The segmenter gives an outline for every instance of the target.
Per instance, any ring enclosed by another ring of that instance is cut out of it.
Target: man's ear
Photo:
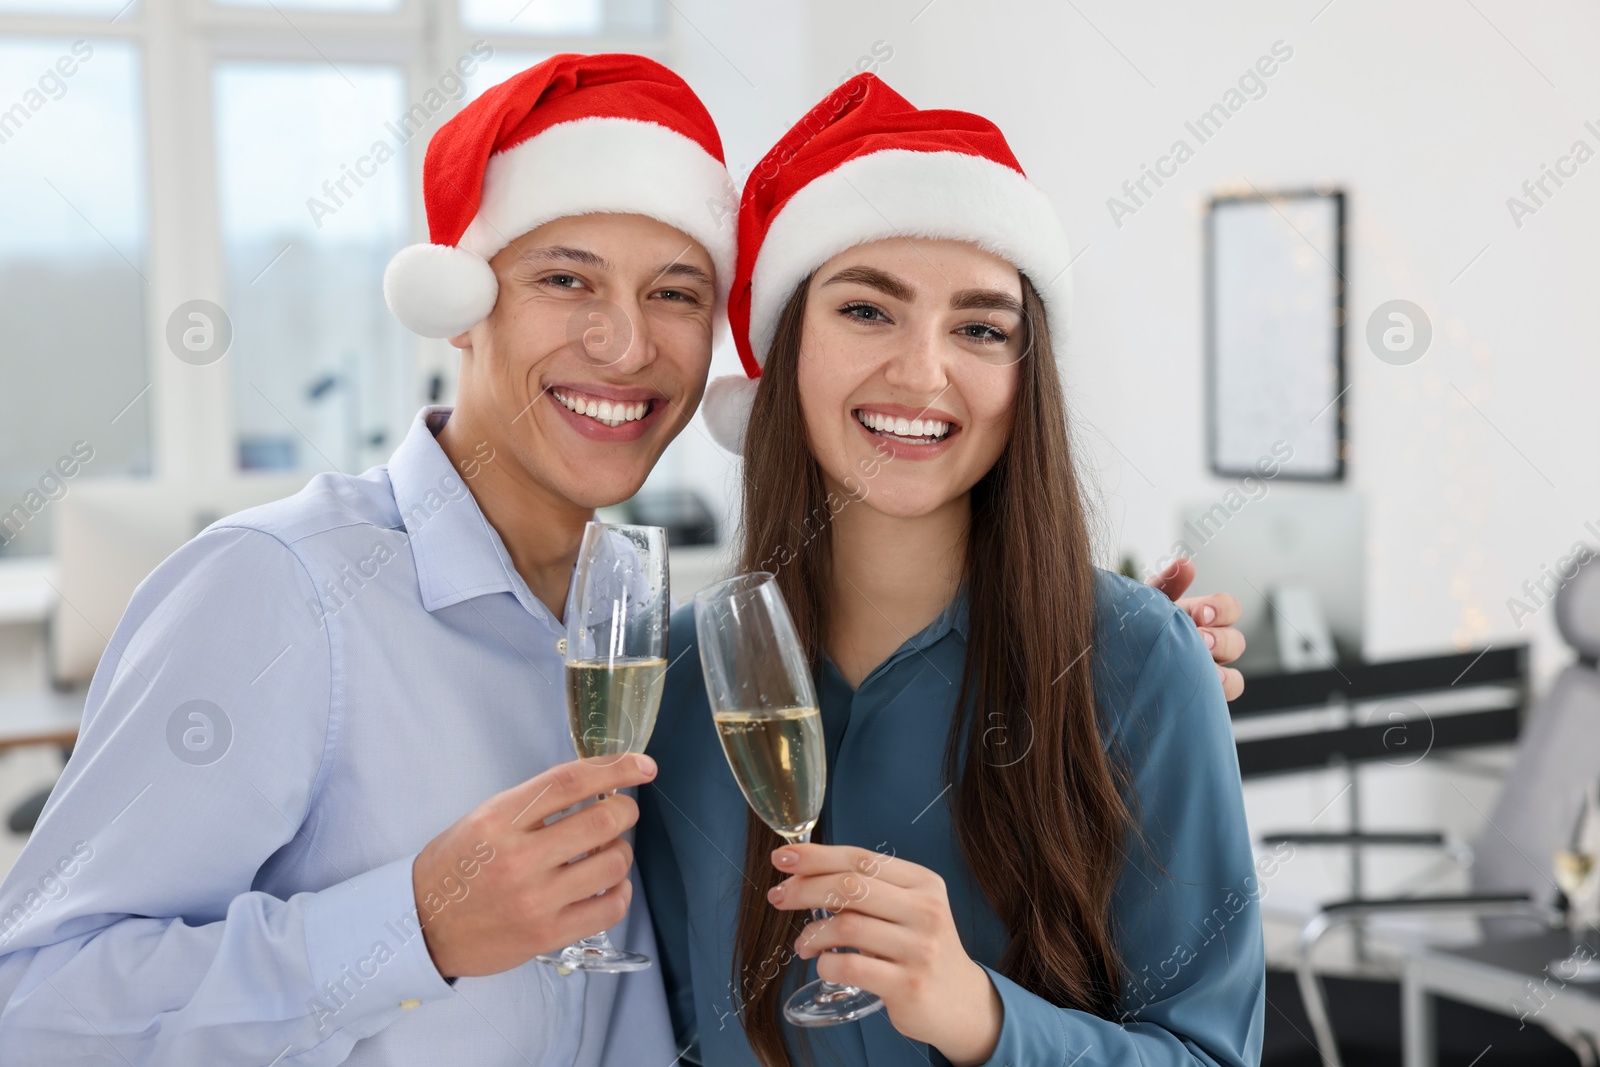
[[[471,348],[470,329],[453,336],[448,339],[448,343],[455,347],[464,351]]]

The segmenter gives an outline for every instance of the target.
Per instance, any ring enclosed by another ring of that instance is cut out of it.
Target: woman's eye
[[[840,314],[864,322],[888,321],[886,314],[881,309],[869,304],[852,304],[840,309]]]
[[[998,327],[985,323],[970,323],[958,328],[961,335],[969,339],[990,344],[1005,344],[1009,339],[1009,335],[1003,330]]]

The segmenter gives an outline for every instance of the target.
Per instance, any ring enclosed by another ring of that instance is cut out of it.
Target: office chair
[[[1313,952],[1325,936],[1335,929],[1378,915],[1413,914],[1468,916],[1478,918],[1487,937],[1504,936],[1511,920],[1533,920],[1557,927],[1563,920],[1549,868],[1555,851],[1564,846],[1581,792],[1600,775],[1600,558],[1591,557],[1556,594],[1554,608],[1559,631],[1577,653],[1577,660],[1558,675],[1548,694],[1529,714],[1499,797],[1468,853],[1470,891],[1466,894],[1378,899],[1359,898],[1324,904],[1302,929],[1296,979],[1325,1067],[1342,1067],[1320,978],[1313,966]],[[1451,847],[1440,833],[1279,833],[1262,838],[1264,844]],[[1596,1052],[1586,1037],[1551,1029],[1551,1034],[1570,1047],[1586,1067],[1596,1063]]]

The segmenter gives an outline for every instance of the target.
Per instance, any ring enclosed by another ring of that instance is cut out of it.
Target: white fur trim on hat
[[[493,310],[498,290],[497,278],[485,259],[469,251],[446,245],[416,244],[401,249],[389,262],[383,277],[384,296],[390,310],[403,325],[421,336],[437,338],[453,337],[482,321]]]
[[[701,244],[714,262],[720,305],[732,281],[736,255],[737,194],[724,166],[692,139],[660,125],[631,119],[590,117],[557,125],[491,158],[486,168],[479,211],[457,244],[488,259],[519,236],[553,219],[593,213],[642,214],[678,229]]]
[[[714,442],[730,452],[742,455],[745,431],[759,382],[742,374],[717,377],[708,384],[700,408]]]
[[[775,336],[779,314],[797,285],[820,265],[853,246],[891,237],[918,237],[966,241],[1007,260],[1028,276],[1044,303],[1057,355],[1064,349],[1070,292],[1068,241],[1047,196],[1020,173],[1000,163],[969,154],[888,149],[852,159],[797,191],[772,221],[762,243],[752,277],[750,339],[755,358],[763,364]]]
[[[726,333],[725,304],[735,265],[738,198],[725,167],[691,138],[654,123],[622,118],[586,118],[559,124],[489,159],[485,169],[479,210],[455,246],[417,245],[402,249],[386,269],[384,287],[389,308],[404,325],[423,336],[448,338],[477,324],[492,311],[499,286],[487,261],[518,237],[554,219],[593,213],[639,214],[662,221],[701,243],[712,259],[717,285],[713,343]]]

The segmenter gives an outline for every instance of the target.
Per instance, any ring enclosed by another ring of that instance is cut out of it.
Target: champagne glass
[[[591,522],[586,525],[566,610],[565,669],[569,729],[579,758],[616,757],[644,751],[653,730],[663,692],[667,664],[669,601],[667,539],[664,528]],[[623,972],[650,967],[650,957],[614,948],[604,930],[555,952],[536,957],[566,974],[572,971]]]
[[[819,707],[807,658],[772,573],[758,572],[736,576],[699,592],[694,601],[700,657],[711,710],[725,756],[745,797],[760,819],[789,843],[806,843],[820,815],[826,786],[826,759]],[[797,990],[784,1007],[785,1018],[797,1026],[819,1026],[853,1021],[883,1008],[881,999],[867,991],[818,979]],[[831,917],[827,910],[815,909],[812,917],[821,922]]]
[[[1555,852],[1553,868],[1557,884],[1566,897],[1568,927],[1574,942],[1574,951],[1571,957],[1554,962],[1562,965],[1561,976],[1566,979],[1569,969],[1576,972],[1569,980],[1587,982],[1600,979],[1600,960],[1593,955],[1600,950],[1600,786],[1592,782],[1586,790],[1575,821],[1568,847]]]

